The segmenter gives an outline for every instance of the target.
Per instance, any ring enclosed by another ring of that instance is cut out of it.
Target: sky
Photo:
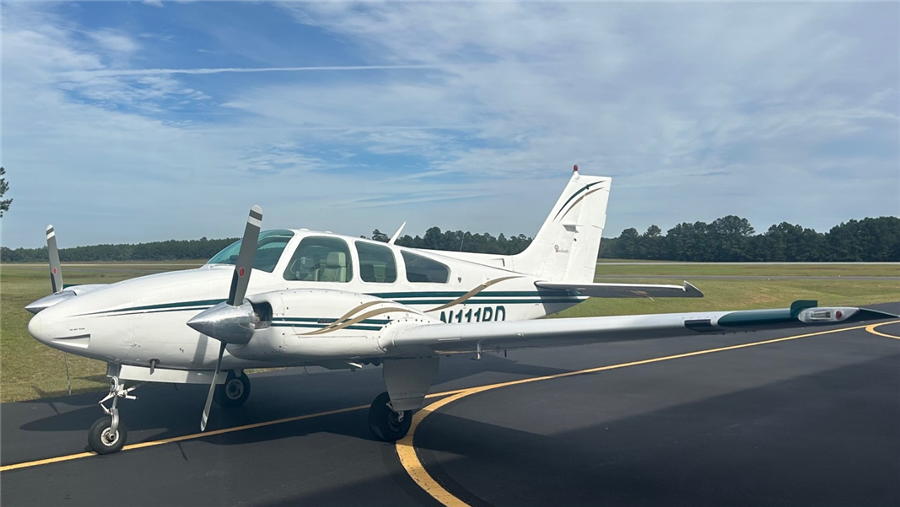
[[[407,233],[421,235],[428,228],[534,235],[578,163],[581,173],[614,177],[604,237],[614,237],[630,226],[643,231],[653,223],[666,230],[681,222],[707,221],[731,214],[749,219],[759,233],[782,220],[823,231],[849,219],[900,214],[900,3],[466,3],[12,2],[0,1],[1,160],[14,202],[0,222],[2,244],[11,248],[43,246],[46,224],[54,224],[61,246],[240,236],[249,207],[258,203],[264,210],[264,228],[308,228],[367,236],[376,228],[390,235],[405,220]]]

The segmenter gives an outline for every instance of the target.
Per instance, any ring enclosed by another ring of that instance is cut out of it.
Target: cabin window
[[[449,269],[446,265],[422,256],[403,251],[402,256],[406,266],[407,280],[414,283],[447,283],[449,278]]]
[[[291,260],[284,274],[285,280],[296,280],[345,283],[352,279],[352,264],[349,248],[346,242],[337,237],[305,237],[300,243]]]
[[[284,250],[294,234],[288,230],[268,230],[260,233],[258,238],[257,247],[252,268],[272,273]],[[242,241],[240,240],[225,248],[208,261],[207,264],[236,264]]]
[[[392,283],[396,281],[396,264],[394,256],[389,247],[363,242],[355,242],[358,255],[360,270],[360,277],[364,282],[379,283]]]

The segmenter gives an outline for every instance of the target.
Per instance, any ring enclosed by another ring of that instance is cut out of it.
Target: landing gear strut
[[[225,383],[216,387],[214,398],[215,402],[221,407],[226,408],[238,407],[244,404],[250,395],[250,382],[249,377],[241,370],[238,376],[235,371],[230,371],[227,376]]]
[[[129,394],[139,386],[134,386],[126,389],[120,382],[118,376],[110,376],[110,389],[108,395],[99,402],[100,406],[108,416],[100,418],[92,425],[88,435],[88,441],[90,448],[99,454],[109,454],[121,451],[127,439],[127,430],[120,420],[117,405],[119,398],[135,400],[137,397]],[[104,403],[112,398],[111,408],[107,408]]]
[[[410,428],[412,420],[412,410],[397,412],[393,410],[390,404],[390,397],[386,391],[377,397],[370,406],[369,413],[369,422],[370,428],[374,436],[380,440],[387,442],[394,442],[401,439],[406,436]]]

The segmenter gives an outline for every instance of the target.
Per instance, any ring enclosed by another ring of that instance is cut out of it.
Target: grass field
[[[27,332],[27,324],[32,315],[23,308],[29,303],[51,292],[48,267],[44,265],[26,264],[3,264],[0,268],[0,401],[6,402],[62,395],[66,393],[66,382],[64,353],[48,347],[34,340]],[[203,261],[192,263],[181,261],[170,263],[131,263],[63,264],[64,280],[66,284],[111,283],[143,275],[199,266]],[[105,389],[107,385],[104,363],[70,354],[68,360],[73,392],[95,391]]]
[[[557,316],[568,317],[785,307],[797,299],[814,299],[825,305],[863,305],[900,300],[900,280],[884,279],[866,280],[763,280],[740,280],[700,279],[694,282],[706,295],[701,299],[592,299]],[[27,334],[27,323],[31,316],[23,306],[51,292],[46,265],[22,264],[3,264],[0,268],[0,401],[7,402],[63,395],[66,391],[64,354],[41,344]],[[798,265],[766,264],[757,265],[683,264],[671,265],[648,262],[637,265],[598,264],[598,275],[615,276],[640,276],[646,278],[602,278],[602,282],[649,283],[679,283],[693,275],[744,276],[833,276],[900,277],[900,265],[848,265],[844,264]],[[198,266],[202,261],[192,262],[181,261],[170,263],[141,262],[65,264],[63,268],[66,283],[110,283],[137,276]],[[68,355],[73,392],[106,390],[105,365],[99,361]]]
[[[900,277],[900,263],[868,264],[772,264],[750,263],[728,264],[694,263],[664,263],[643,262],[634,264],[598,263],[597,275],[608,276],[622,275],[675,276],[705,275],[710,276],[795,276],[828,277],[861,276],[874,277]]]

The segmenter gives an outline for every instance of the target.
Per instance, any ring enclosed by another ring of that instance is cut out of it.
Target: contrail
[[[319,66],[297,67],[271,67],[249,68],[206,68],[184,69],[127,69],[117,70],[109,69],[76,71],[75,73],[82,73],[97,76],[131,76],[177,74],[191,74],[196,75],[226,73],[252,73],[275,72],[303,72],[326,71],[356,71],[379,70],[402,70],[437,69],[446,67],[439,65],[362,65],[360,66]]]

